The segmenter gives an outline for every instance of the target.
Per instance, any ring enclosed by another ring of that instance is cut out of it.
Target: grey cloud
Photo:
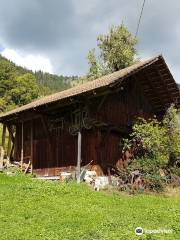
[[[67,38],[72,34],[74,34],[73,29],[70,30],[73,24],[72,21],[72,9],[70,1],[62,1],[54,0],[52,5],[52,1],[45,0],[41,1],[36,0],[32,1],[14,0],[16,1],[7,1],[1,6],[0,13],[1,24],[2,34],[7,42],[12,46],[19,48],[23,47],[28,49],[35,50],[45,50],[56,47],[64,43],[63,36],[67,36]]]
[[[106,32],[111,24],[118,24],[123,21],[133,33],[135,32],[138,18],[142,4],[142,0],[131,1],[117,0],[106,1],[102,0],[34,0],[30,1],[18,0],[1,0],[0,17],[0,34],[1,44],[10,48],[17,49],[27,54],[40,54],[48,57],[53,65],[55,72],[61,74],[82,74],[86,72],[87,68],[86,56],[89,49],[96,46],[96,38],[98,34]],[[157,0],[159,1],[146,1],[146,3],[139,31],[139,43],[138,48],[140,56],[147,56],[151,57],[155,54],[160,53],[164,54],[173,71],[178,79],[178,63],[180,52],[179,48],[180,34],[180,14],[179,16],[180,3],[178,0],[170,1]]]

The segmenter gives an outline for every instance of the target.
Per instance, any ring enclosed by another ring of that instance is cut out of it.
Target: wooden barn
[[[45,97],[1,115],[0,121],[3,125],[2,143],[1,150],[1,164],[3,164],[5,135],[8,130],[9,134],[9,141],[7,153],[8,157],[12,161],[20,162],[23,167],[24,162],[29,166],[32,172],[42,176],[57,176],[61,170],[73,168],[86,165],[93,160],[92,164],[96,164],[100,165],[106,175],[108,166],[114,166],[120,157],[121,153],[121,139],[129,134],[133,121],[138,117],[149,118],[155,115],[160,119],[172,102],[179,108],[180,104],[180,95],[179,90],[162,56],[156,57],[136,64],[98,79],[49,96]]]

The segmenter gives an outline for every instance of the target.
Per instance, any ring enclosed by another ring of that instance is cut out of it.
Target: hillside
[[[41,71],[34,72],[25,68],[18,66],[12,62],[5,58],[0,55],[0,111],[6,111],[18,106],[25,104],[37,98],[53,93],[64,90],[71,87],[72,82],[79,77],[76,76],[64,76],[60,75],[60,76],[43,72]]]
[[[44,95],[50,94],[52,93],[61,91],[67,89],[71,87],[72,81],[73,81],[79,77],[75,76],[66,76],[60,75],[60,76],[53,74],[45,73],[41,71],[38,71],[34,73],[34,74],[37,80],[37,83],[44,88]]]
[[[17,65],[11,61],[0,55],[0,67],[1,67],[2,62],[6,62],[13,68],[15,68],[17,72],[21,75],[28,73],[33,74],[35,77],[39,85],[45,87],[48,92],[49,93],[53,93],[59,91],[61,91],[70,87],[71,87],[71,81],[76,79],[79,77],[77,76],[66,76],[46,73],[47,72],[37,71],[34,74],[34,72],[23,67]]]

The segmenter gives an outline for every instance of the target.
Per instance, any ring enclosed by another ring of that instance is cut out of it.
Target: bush
[[[164,167],[163,166],[159,160],[160,159],[141,158],[137,158],[139,159],[135,159],[129,163],[127,167],[123,169],[119,172],[120,174],[121,179],[127,184],[131,184],[132,186],[131,187],[133,188],[133,183],[135,186],[135,182],[138,177],[140,182],[142,182],[141,187],[135,190],[140,190],[140,188],[145,189],[149,189],[150,191],[154,191],[159,192],[163,191],[165,185],[168,179],[165,175],[164,173],[162,177],[161,174],[160,169]],[[132,174],[135,172],[140,173],[135,178],[135,180],[132,184]]]
[[[123,149],[125,152],[128,148],[134,155],[134,160],[129,163],[126,169],[120,172],[123,179],[128,179],[129,176],[133,171],[138,170],[143,177],[147,180],[149,189],[155,191],[162,191],[164,186],[168,182],[168,178],[171,179],[171,174],[180,175],[178,167],[180,166],[180,122],[177,116],[177,108],[176,110],[173,104],[167,111],[164,118],[160,123],[156,118],[147,120],[140,118],[135,123],[132,128],[132,132],[129,139],[124,139],[124,145]]]
[[[149,184],[148,183],[149,190],[158,192],[162,192],[163,191],[166,184],[166,180],[165,178],[160,176],[160,175],[159,175],[150,174],[146,175],[146,178]]]

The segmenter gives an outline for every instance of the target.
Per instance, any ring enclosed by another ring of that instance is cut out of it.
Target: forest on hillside
[[[4,57],[0,56],[0,112],[8,111],[18,106],[24,105],[40,97],[70,88],[72,84],[78,77],[76,76],[64,76],[60,75],[60,76],[39,71],[34,72],[25,68],[18,66]]]

